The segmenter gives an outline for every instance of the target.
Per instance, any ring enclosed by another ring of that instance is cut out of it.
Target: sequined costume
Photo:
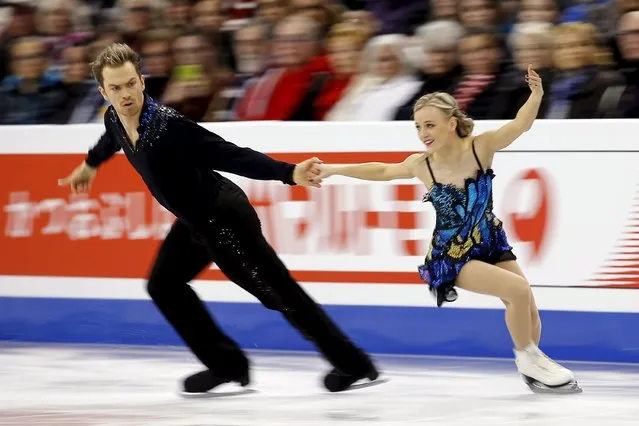
[[[479,168],[475,177],[466,178],[464,189],[452,184],[440,184],[435,178],[428,157],[426,161],[433,183],[431,190],[424,196],[424,201],[433,203],[436,213],[436,224],[431,242],[431,246],[423,264],[418,267],[419,274],[436,298],[438,307],[445,302],[451,302],[458,299],[454,284],[458,274],[467,262],[474,259],[492,263],[516,259],[508,242],[500,220],[493,214],[492,183],[494,176],[493,169],[484,170],[476,153],[473,139],[472,151]]]
[[[244,192],[230,180],[219,174],[218,170],[262,180],[278,180],[293,185],[292,175],[295,165],[275,160],[261,153],[234,145],[179,114],[173,109],[160,105],[146,95],[138,129],[139,139],[136,145],[131,144],[115,110],[110,106],[105,116],[106,132],[89,152],[85,161],[91,166],[97,167],[122,149],[158,201],[177,216],[177,220],[161,245],[147,283],[147,290],[158,308],[201,362],[217,377],[234,380],[246,374],[250,364],[240,347],[220,329],[188,283],[213,261],[229,279],[253,295],[269,309],[278,311],[307,339],[312,341],[330,363],[341,373],[354,376],[363,376],[374,369],[369,357],[353,344],[296,282],[262,234],[259,218]],[[236,314],[241,317],[241,306]]]

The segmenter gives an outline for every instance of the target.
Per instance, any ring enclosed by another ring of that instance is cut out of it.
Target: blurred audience
[[[62,75],[65,92],[65,96],[63,122],[70,124],[93,122],[98,119],[101,108],[105,107],[105,101],[91,78],[89,66],[89,54],[90,52],[88,43],[79,43],[65,48],[62,54]]]
[[[466,27],[493,27],[497,25],[501,19],[500,9],[497,0],[458,0],[458,18],[460,23]]]
[[[268,64],[271,43],[268,39],[270,27],[265,21],[256,20],[248,21],[234,32],[233,51],[235,66],[235,73],[228,87],[224,88],[221,93],[222,104],[219,110],[213,112],[213,117],[209,117],[214,121],[231,121],[236,119],[235,110],[238,101],[244,97],[245,87],[250,80],[261,76]]]
[[[624,13],[618,21],[617,38],[621,54],[621,62],[620,72],[622,79],[604,88],[600,109],[600,115],[605,118],[639,118],[639,10]]]
[[[457,98],[461,108],[474,119],[511,119],[530,93],[523,77],[530,63],[543,78],[546,94],[538,116],[543,119],[598,118],[639,118],[639,0],[189,0],[0,0],[0,124],[55,124],[100,122],[107,105],[101,96],[87,66],[102,48],[113,42],[126,42],[141,54],[147,93],[196,121],[270,120],[347,121],[411,120],[413,102],[426,92],[447,91]]]
[[[331,71],[327,56],[321,44],[321,26],[313,19],[301,13],[284,18],[277,23],[274,32],[274,39],[271,45],[271,65],[259,78],[251,79],[242,97],[237,103],[235,110],[236,118],[240,120],[314,120],[313,100],[317,95],[322,82]]]
[[[499,88],[503,78],[501,60],[503,54],[498,36],[490,26],[472,27],[467,30],[459,42],[457,52],[462,69],[462,75],[453,87],[452,93],[458,102],[460,109],[475,119],[489,119],[499,116],[501,106],[508,96],[501,93]]]
[[[498,89],[502,96],[501,112],[496,114],[494,118],[513,119],[530,94],[530,90],[524,78],[527,72],[528,65],[531,64],[542,79],[547,94],[552,84],[554,75],[552,58],[553,46],[553,25],[545,20],[533,21],[516,23],[508,37],[508,45],[513,54],[514,61],[507,68],[499,85]],[[549,96],[545,95],[543,99],[538,113],[538,117],[544,117],[547,109]]]
[[[413,105],[423,94],[441,91],[450,92],[461,74],[461,70],[456,49],[458,44],[464,33],[463,25],[453,20],[438,20],[423,25],[417,30],[420,53],[414,55],[420,58],[421,68],[419,75],[421,86],[412,97],[399,108],[394,118],[398,120],[413,120]]]
[[[415,75],[415,70],[405,51],[406,37],[399,34],[388,34],[375,37],[368,42],[362,54],[362,70],[352,81],[342,97],[328,113],[326,119],[344,121],[381,121],[392,120],[400,107],[408,100],[414,96],[421,84]]]
[[[593,117],[598,113],[600,100],[608,81],[603,72],[598,65],[598,46],[596,29],[593,25],[585,23],[564,23],[555,28],[553,38],[553,50],[552,55],[555,74],[552,82],[546,90],[547,96],[547,110],[542,117],[554,119],[575,118],[586,118]]]
[[[213,47],[211,39],[201,30],[197,28],[186,28],[173,40],[172,51],[174,67],[160,99],[162,103],[172,107],[194,121],[203,121],[208,119],[214,112],[222,107],[222,92],[232,79],[232,73],[221,64],[218,52]]]
[[[50,60],[48,54],[47,45],[42,37],[34,36],[16,39],[9,46],[10,65],[11,75],[3,80],[0,93],[0,124],[64,124],[63,115],[63,107],[65,99],[62,81],[55,72],[47,71]]]
[[[553,25],[556,24],[559,17],[559,4],[554,0],[521,0],[518,13],[517,14],[517,22],[527,23],[528,22],[534,22],[545,23]]]
[[[332,72],[328,74],[320,89],[317,97],[314,102],[314,114],[317,119],[325,119],[327,114],[343,96],[344,92],[358,74],[362,55],[362,51],[370,35],[370,29],[366,23],[348,22],[343,22],[334,26],[328,36],[327,44],[328,56]]]

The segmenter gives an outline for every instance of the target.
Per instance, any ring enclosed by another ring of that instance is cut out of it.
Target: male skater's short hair
[[[140,64],[140,55],[125,43],[113,43],[105,48],[99,53],[94,61],[90,64],[92,73],[94,77],[98,82],[101,87],[103,87],[103,77],[102,72],[105,67],[116,68],[122,66],[127,62],[131,62],[134,66],[138,74],[141,75]]]

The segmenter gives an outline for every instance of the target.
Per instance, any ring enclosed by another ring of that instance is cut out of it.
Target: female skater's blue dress
[[[477,156],[473,139],[472,148],[479,169],[475,178],[470,177],[465,180],[465,188],[460,188],[452,184],[441,184],[436,181],[428,157],[426,161],[433,183],[430,192],[424,196],[424,202],[432,202],[436,212],[436,225],[434,230],[430,249],[425,259],[425,263],[417,268],[421,277],[429,286],[431,291],[436,298],[438,308],[445,302],[451,302],[458,299],[454,284],[461,269],[470,260],[481,260],[492,264],[504,261],[516,259],[508,242],[500,220],[493,214],[492,181],[495,176],[492,169],[484,170]]]

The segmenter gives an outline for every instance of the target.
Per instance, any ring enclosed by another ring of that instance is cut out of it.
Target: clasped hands
[[[322,162],[318,157],[312,157],[296,165],[293,175],[293,179],[296,184],[302,186],[321,187],[322,180],[329,176],[329,167]]]

